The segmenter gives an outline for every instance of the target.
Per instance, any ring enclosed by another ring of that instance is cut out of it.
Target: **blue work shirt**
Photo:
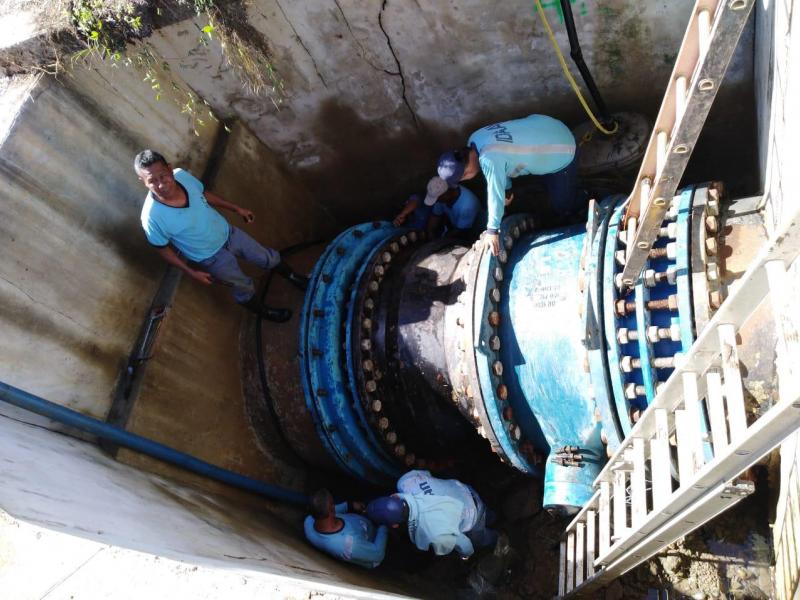
[[[417,203],[416,209],[408,216],[405,226],[414,229],[423,230],[426,228],[428,219],[431,213],[431,207],[424,204],[423,197],[425,197],[418,194],[413,194],[409,199],[408,203],[415,199]]]
[[[474,551],[473,544],[460,528],[460,524],[463,507],[462,503],[454,498],[447,496],[423,495],[415,495],[402,493],[397,496],[405,501],[409,509],[408,523],[407,524],[409,537],[418,549],[425,551],[432,549],[436,555],[445,555],[455,550],[462,556],[470,556]]]
[[[388,535],[388,528],[383,525],[377,527],[367,518],[357,514],[347,513],[347,502],[335,506],[336,517],[342,520],[344,524],[340,531],[332,533],[320,533],[314,527],[314,518],[310,515],[306,517],[304,524],[305,535],[309,542],[318,549],[336,558],[367,568],[377,567],[383,561]]]
[[[483,510],[483,502],[470,486],[454,479],[440,479],[433,476],[426,470],[412,470],[402,476],[397,483],[397,489],[400,493],[413,495],[440,496],[447,496],[459,501],[463,507],[459,525],[460,531],[469,532],[475,525],[479,515]]]
[[[159,247],[164,247],[171,243],[188,259],[197,262],[207,259],[217,253],[227,241],[230,230],[228,222],[207,201],[203,194],[204,188],[203,184],[188,172],[182,169],[175,169],[173,173],[176,180],[183,188],[187,197],[187,205],[180,208],[169,206],[155,199],[151,191],[147,194],[141,213],[141,223],[150,244]]]
[[[511,178],[521,175],[545,175],[559,171],[568,166],[573,159],[576,147],[574,136],[566,125],[556,119],[543,115],[531,115],[526,118],[498,123],[479,129],[469,139],[468,144],[477,150],[480,167],[487,181],[488,228],[499,229],[504,211],[506,190],[511,188]]]
[[[473,192],[462,186],[458,186],[461,194],[451,206],[441,201],[436,202],[433,206],[433,215],[439,216],[446,215],[452,228],[457,229],[469,229],[473,226],[476,217],[480,209],[480,202]]]

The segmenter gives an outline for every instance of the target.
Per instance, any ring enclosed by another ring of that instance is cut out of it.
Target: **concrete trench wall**
[[[586,119],[564,76],[530,0],[503,2],[460,0],[449,2],[382,0],[325,0],[318,2],[288,2],[284,0],[257,0],[246,5],[249,23],[274,51],[274,65],[285,83],[286,98],[280,109],[245,92],[215,45],[198,46],[198,31],[204,21],[184,21],[159,29],[150,40],[172,67],[223,116],[236,116],[301,179],[305,180],[341,226],[395,210],[408,193],[421,189],[434,170],[436,156],[445,149],[464,143],[471,131],[494,120],[522,117],[535,111],[559,117],[573,127]],[[611,109],[631,109],[655,115],[693,5],[692,0],[635,2],[628,0],[577,0],[572,3],[584,55]],[[557,38],[569,61],[569,47],[557,0],[542,1]],[[744,65],[730,74],[726,85],[742,90],[749,88],[752,72]]]
[[[583,119],[528,1],[495,3],[461,0],[453,3],[337,0],[321,2],[254,1],[248,5],[249,23],[268,41],[289,95],[280,110],[243,90],[214,43],[198,47],[198,22],[184,21],[159,29],[149,41],[180,80],[187,83],[225,119],[236,118],[213,188],[223,196],[256,212],[257,222],[245,230],[275,248],[333,233],[341,225],[389,213],[404,195],[425,183],[439,150],[464,141],[470,130],[493,120],[542,111],[575,125]],[[130,167],[134,152],[149,145],[199,176],[207,162],[218,126],[212,124],[194,133],[190,120],[168,101],[154,102],[152,91],[136,72],[96,65],[63,78],[25,77],[8,82],[2,97],[0,148],[0,232],[4,250],[0,268],[0,379],[98,418],[105,418],[119,373],[129,353],[164,268],[141,234],[138,218],[144,191]],[[391,587],[327,560],[296,542],[298,514],[289,514],[291,530],[256,512],[266,505],[123,450],[120,461],[170,477],[166,481],[110,462],[96,450],[8,421],[31,417],[0,407],[4,466],[0,506],[17,521],[181,560],[302,578],[306,568],[318,589],[322,580],[349,586]],[[254,441],[243,409],[238,335],[247,322],[224,288],[203,289],[186,280],[180,286],[127,428],[247,475],[307,490],[307,475],[266,454]],[[638,2],[630,0],[577,0],[573,4],[586,57],[610,106],[655,112],[693,2]],[[543,2],[563,48],[568,48],[555,1]],[[746,64],[728,79],[745,90],[750,82]],[[0,569],[1,584],[13,571]]]
[[[0,380],[102,420],[109,410],[116,382],[135,341],[165,267],[140,232],[139,215],[145,191],[132,170],[133,155],[144,146],[159,149],[174,163],[202,174],[217,130],[213,124],[194,133],[190,120],[165,98],[159,103],[137,73],[98,65],[68,73],[58,80],[34,75],[4,81],[0,159],[0,236],[4,245],[0,271]],[[59,425],[0,403],[0,420],[3,463],[0,508],[11,516],[2,520],[3,532],[33,524],[108,544],[197,563],[210,558],[228,563],[226,569],[243,569],[242,557],[251,557],[253,569],[299,579],[307,575],[320,581],[352,583],[360,580],[355,572],[322,558],[297,539],[302,516],[298,510],[281,513],[292,529],[266,513],[278,509],[266,502],[121,450],[118,460],[171,477],[161,480],[113,462],[93,447],[15,421],[63,430]],[[256,443],[244,412],[238,338],[246,314],[231,301],[227,288],[202,289],[191,281],[182,281],[177,292],[127,428],[240,473],[305,490],[304,471],[282,467]],[[256,223],[242,227],[259,240],[278,248],[319,236],[325,218],[305,187],[291,178],[275,158],[244,126],[233,124],[213,189],[256,213]],[[39,561],[40,549],[16,545],[3,533],[2,556],[15,559],[0,561],[0,589],[20,591],[14,598],[35,597],[36,586],[26,588],[14,564]],[[227,550],[208,551],[206,541],[220,537]],[[41,561],[48,576],[59,572],[52,563]],[[174,501],[191,496],[204,498],[203,502]],[[231,514],[238,514],[239,525],[230,525]],[[183,487],[177,479],[207,491]],[[79,540],[64,545],[74,550]]]
[[[116,463],[94,446],[0,417],[0,588],[3,598],[27,600],[46,598],[170,598],[174,600],[194,600],[208,598],[333,598],[396,598],[405,591],[386,579],[329,558],[311,549],[296,533],[299,522],[275,518],[260,502],[248,506]]]
[[[793,37],[793,28],[799,26],[795,3],[770,0],[756,2],[756,95],[759,161],[766,226],[772,236],[787,223],[797,211],[797,196],[800,186],[797,165],[797,140],[800,135],[800,119],[796,111],[800,102],[800,45]],[[780,452],[780,489],[773,528],[776,597],[782,600],[796,598],[800,580],[800,483],[798,468],[800,464],[800,434],[795,433],[782,446]],[[800,262],[796,261],[789,270],[789,288],[787,292],[786,331],[796,333],[787,337],[786,355],[778,354],[778,364],[792,365],[795,372],[800,361],[800,340],[796,334],[800,329],[800,320],[797,316],[796,300],[800,295]],[[786,381],[778,381],[784,393],[790,393]]]

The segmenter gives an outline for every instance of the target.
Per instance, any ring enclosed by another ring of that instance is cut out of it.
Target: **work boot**
[[[262,304],[255,295],[246,302],[242,303],[242,306],[265,319],[279,323],[288,321],[292,315],[291,309],[270,307]]]
[[[282,260],[274,269],[274,271],[286,279],[301,291],[307,291],[309,280],[308,278],[293,271],[289,265],[284,261]]]

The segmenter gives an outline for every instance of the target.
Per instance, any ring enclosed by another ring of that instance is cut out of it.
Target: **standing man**
[[[318,549],[339,559],[367,568],[377,567],[383,561],[388,535],[388,528],[382,524],[376,528],[371,521],[360,515],[347,512],[348,506],[347,502],[335,505],[331,493],[324,488],[312,494],[310,506],[311,515],[307,516],[304,523],[304,532],[308,541]],[[360,509],[363,513],[363,504]]]
[[[433,477],[427,470],[414,470],[401,477],[397,484],[398,494],[373,500],[367,507],[367,516],[374,522],[394,526],[406,524],[411,541],[421,550],[433,550],[436,555],[445,555],[455,550],[464,558],[472,556],[475,546],[481,547],[493,545],[497,539],[496,532],[486,527],[487,508],[478,495],[471,487],[456,480],[444,480]]]
[[[551,207],[556,213],[566,214],[578,209],[579,200],[577,192],[577,166],[575,160],[576,142],[571,132],[565,124],[551,117],[534,114],[525,118],[493,124],[478,130],[471,135],[465,148],[443,154],[438,162],[438,174],[453,188],[461,181],[471,179],[482,170],[487,182],[488,221],[484,239],[485,246],[496,256],[500,249],[498,232],[504,211],[504,207],[512,201],[511,179],[520,175],[543,175]]]
[[[292,315],[289,309],[264,307],[255,296],[254,281],[241,271],[236,258],[241,258],[264,269],[273,269],[303,291],[307,285],[307,279],[291,270],[276,250],[264,247],[238,228],[230,225],[216,209],[225,209],[238,215],[247,223],[254,222],[253,212],[240,207],[207,190],[199,180],[183,169],[173,169],[162,155],[151,150],[144,150],[135,157],[134,165],[136,173],[149,191],[141,211],[141,223],[147,238],[166,262],[180,269],[190,277],[205,285],[211,285],[215,280],[230,288],[236,302],[267,319],[277,322],[287,321]],[[193,268],[183,257],[203,269]]]

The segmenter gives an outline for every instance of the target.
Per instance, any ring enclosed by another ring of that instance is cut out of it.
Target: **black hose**
[[[264,399],[279,436],[284,446],[288,448],[294,457],[302,463],[306,463],[297,453],[289,442],[274,405],[271,394],[265,368],[262,344],[262,333],[261,329],[262,315],[257,313],[255,325],[256,358],[258,365],[259,376]],[[308,242],[303,242],[289,246],[279,251],[281,257],[292,255],[311,246],[323,243],[322,239]],[[263,304],[272,279],[273,272],[271,269],[266,276],[264,286],[260,296],[259,303]]]
[[[565,24],[570,44],[570,54],[578,69],[598,109],[604,126],[607,127],[613,123],[613,119],[609,115],[607,107],[583,58],[579,40],[577,34],[572,10],[570,0],[561,0],[561,6]]]

